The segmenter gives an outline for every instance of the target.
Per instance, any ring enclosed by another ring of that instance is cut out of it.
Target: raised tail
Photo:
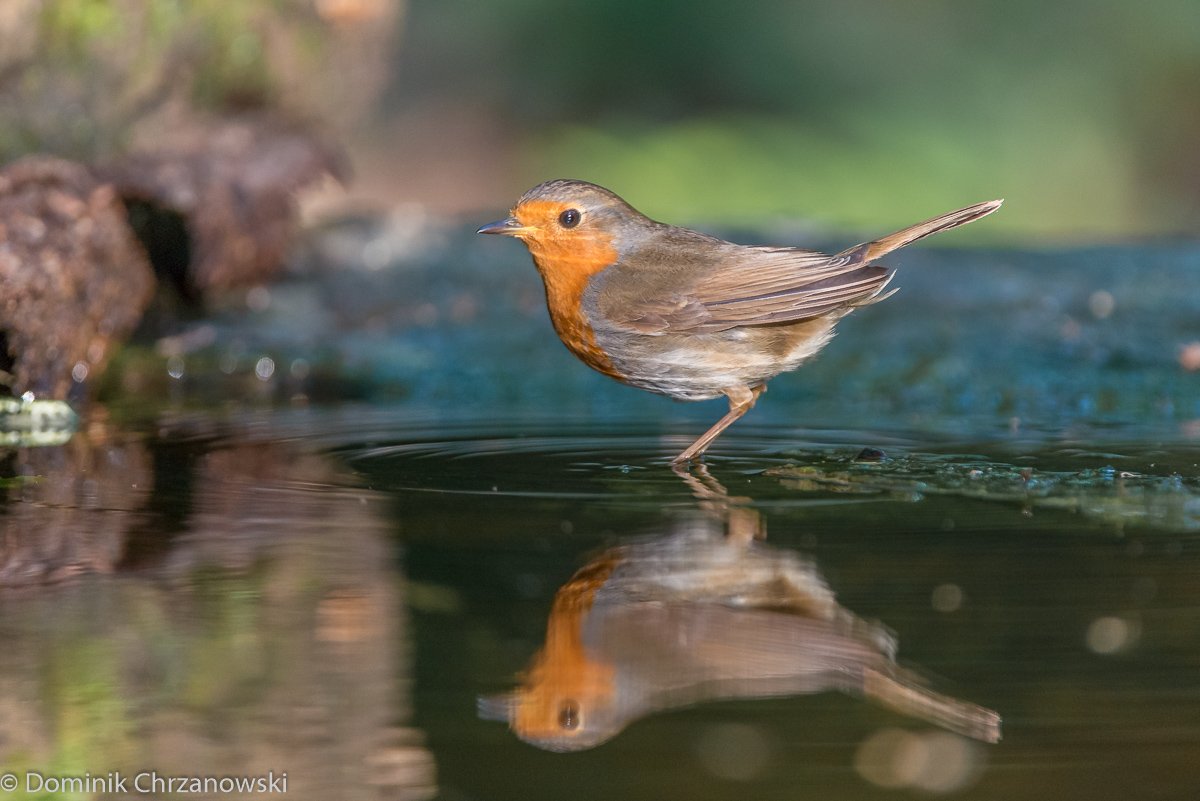
[[[869,263],[893,251],[906,246],[922,238],[972,222],[993,213],[1002,205],[1003,200],[999,199],[969,206],[914,225],[874,241],[858,245],[843,252],[844,256],[852,254],[861,258],[864,263]]]

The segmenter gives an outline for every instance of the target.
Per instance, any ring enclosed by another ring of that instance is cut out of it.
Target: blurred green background
[[[8,118],[0,144],[8,157],[39,142],[37,125],[19,135],[19,104],[53,105],[45,83],[26,70],[17,81],[2,68],[21,61],[87,76],[87,90],[61,112],[88,118],[65,126],[59,116],[40,127],[41,140],[60,150],[124,141],[120,130],[160,82],[186,84],[189,102],[212,105],[266,102],[299,111],[344,135],[359,168],[358,196],[453,214],[507,207],[521,190],[548,177],[580,177],[610,186],[652,216],[678,222],[750,225],[801,219],[844,229],[898,225],[973,201],[1006,196],[1006,212],[962,235],[979,240],[1097,241],[1154,235],[1193,235],[1200,218],[1200,5],[1193,0],[1064,0],[1048,3],[1031,0],[834,0],[731,3],[720,0],[612,0],[577,4],[536,0],[247,0],[238,4],[165,0],[10,0],[7,45],[0,60],[0,101]],[[122,92],[96,90],[102,69],[116,70],[121,88],[142,87],[118,108]]]
[[[446,95],[485,108],[512,130],[515,184],[528,184],[557,174],[595,179],[663,218],[756,223],[767,217],[806,217],[841,226],[897,225],[968,202],[1002,196],[1010,200],[1005,212],[969,234],[1109,238],[1196,230],[1200,196],[1200,3],[1184,0],[1137,4],[1111,0],[953,2],[949,0],[823,0],[819,2],[682,0],[557,3],[529,0],[487,4],[443,0],[413,3],[393,95],[400,107]]]

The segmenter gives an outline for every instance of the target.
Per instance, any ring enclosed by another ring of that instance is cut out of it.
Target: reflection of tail
[[[937,693],[921,685],[915,676],[897,668],[889,676],[872,669],[865,670],[863,691],[866,696],[897,712],[941,726],[964,736],[994,744],[1001,739],[1001,718],[995,711]]]
[[[845,254],[861,250],[861,257],[864,263],[869,263],[893,251],[908,245],[922,238],[972,222],[990,214],[1001,206],[1004,200],[993,200],[966,207],[914,225],[869,243],[862,244],[850,249]]]

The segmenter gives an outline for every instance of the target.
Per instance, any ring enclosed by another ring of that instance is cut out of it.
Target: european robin
[[[876,263],[879,258],[924,237],[978,220],[999,208],[1001,199],[972,205],[832,255],[798,248],[745,246],[649,219],[608,189],[584,181],[552,179],[522,194],[508,218],[481,227],[477,233],[511,235],[524,241],[544,282],[552,325],[567,348],[589,366],[624,383],[688,402],[727,396],[729,412],[673,460],[676,465],[699,457],[727,427],[749,411],[772,377],[794,369],[817,354],[831,339],[836,322],[855,308],[884,299],[893,271]]]
[[[509,693],[479,699],[479,715],[508,723],[518,738],[552,751],[578,751],[601,744],[638,719],[654,713],[716,699],[779,697],[836,690],[866,698],[894,710],[989,743],[1000,740],[1000,719],[997,712],[933,691],[916,674],[895,664],[896,638],[883,625],[863,620],[839,604],[814,563],[794,553],[749,538],[724,536],[707,518],[681,521],[671,535],[616,547],[590,562],[556,593],[547,624],[545,642],[522,675],[521,685]]]

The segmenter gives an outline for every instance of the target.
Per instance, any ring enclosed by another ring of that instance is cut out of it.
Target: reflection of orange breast
[[[557,592],[548,622],[545,645],[535,657],[517,695],[512,727],[520,736],[536,738],[560,735],[559,717],[560,705],[564,700],[572,700],[592,710],[612,703],[614,691],[614,668],[606,663],[593,660],[583,645],[582,630],[585,619],[593,604],[596,592],[607,580],[618,563],[615,557],[602,557],[583,568]]]
[[[558,240],[528,240],[527,244],[545,284],[548,309],[555,329],[563,343],[579,358],[594,369],[618,380],[622,378],[604,351],[597,346],[593,330],[582,309],[583,294],[591,277],[617,261],[617,252],[610,244],[597,240],[574,236],[569,243]]]

